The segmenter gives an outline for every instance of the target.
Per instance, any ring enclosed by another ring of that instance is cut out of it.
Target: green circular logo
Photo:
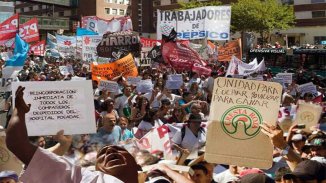
[[[232,107],[226,111],[224,113],[221,118],[221,125],[224,132],[229,136],[235,139],[242,140],[246,140],[255,137],[260,131],[260,127],[259,125],[263,123],[261,114],[255,109],[249,106],[243,105],[238,105],[240,106],[236,106]]]

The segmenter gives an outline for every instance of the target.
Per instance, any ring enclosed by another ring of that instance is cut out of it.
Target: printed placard
[[[64,82],[60,81],[32,82],[16,82],[12,83],[13,101],[15,101],[15,92],[19,86],[25,87],[24,96],[26,103],[31,104],[31,109],[25,116],[28,135],[31,136],[55,135],[59,130],[64,130],[65,134],[81,134],[96,133],[95,116],[94,112],[92,83],[89,79],[85,81],[68,81]]]
[[[299,102],[298,108],[295,119],[295,122],[298,124],[305,124],[305,130],[309,130],[311,126],[316,126],[321,116],[322,110],[323,112],[323,107],[319,105],[309,103],[301,102],[300,104]]]
[[[276,78],[282,78],[284,83],[292,84],[290,83],[292,83],[292,79],[293,73],[278,73],[276,76]]]
[[[259,125],[265,122],[273,124],[277,121],[282,92],[282,86],[278,83],[259,81],[220,77],[214,80],[214,87],[211,106],[210,117],[212,123],[208,125],[207,139],[205,153],[205,160],[216,163],[268,169],[272,166],[272,155],[273,147],[268,137],[262,133]],[[224,139],[222,140],[215,140],[217,139]]]
[[[113,93],[118,93],[119,89],[119,86],[117,82],[112,81],[100,80],[99,86],[98,87],[100,91],[106,90]]]
[[[183,84],[183,81],[178,80],[174,81],[176,80],[167,80],[166,83],[165,87],[168,89],[180,89]]]
[[[149,79],[147,80],[141,80],[138,84],[136,88],[136,91],[142,93],[148,93],[152,91],[153,89],[153,85],[151,80]]]
[[[142,78],[140,77],[129,77],[128,76],[127,81],[129,85],[137,86],[139,82],[140,82]]]
[[[305,93],[309,93],[308,92],[313,94],[316,95],[317,95],[317,90],[316,85],[315,85],[311,82],[307,83],[306,83],[298,86],[298,90],[301,94],[302,97]]]

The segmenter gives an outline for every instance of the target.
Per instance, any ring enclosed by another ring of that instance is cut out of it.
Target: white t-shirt
[[[159,92],[158,93],[155,97],[152,103],[151,102],[151,107],[154,108],[159,108],[160,106],[160,101],[157,100],[157,97],[162,94]],[[152,92],[148,93],[147,93],[142,96],[146,97],[150,102],[150,100],[152,96]]]
[[[230,170],[228,169],[223,172],[219,174],[213,174],[213,180],[218,183],[226,183],[238,180],[238,179],[235,175],[231,174]]]
[[[206,140],[206,132],[203,128],[204,132],[200,131],[198,132],[197,137],[196,137],[190,129],[186,126],[185,129],[185,135],[183,139],[182,138],[182,134],[181,130],[176,132],[177,133],[173,136],[172,141],[173,142],[176,144],[182,145],[181,146],[182,148],[186,148],[187,149],[191,152],[193,151],[197,151],[202,148],[205,144]]]
[[[116,98],[115,102],[115,106],[114,107],[118,112],[119,116],[121,116],[125,117],[124,112],[123,114],[123,109],[127,107],[129,107],[128,101],[128,97],[124,95],[123,96]]]

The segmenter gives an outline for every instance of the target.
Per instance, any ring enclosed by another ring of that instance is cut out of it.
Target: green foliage
[[[199,7],[210,6],[217,6],[223,4],[220,1],[216,0],[212,0],[207,2],[197,1],[191,1],[187,3],[185,2],[181,2],[177,3],[181,6],[180,10],[186,9],[190,9]]]

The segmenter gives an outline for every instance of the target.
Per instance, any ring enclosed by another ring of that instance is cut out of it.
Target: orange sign
[[[92,79],[97,81],[102,80],[106,80],[111,79],[123,73],[123,76],[130,76],[134,77],[138,76],[138,71],[133,58],[131,54],[128,54],[128,55],[112,63],[109,63],[97,65],[93,63],[91,65],[92,75]]]
[[[223,46],[220,46],[218,49],[218,61],[222,62],[226,61],[230,61],[232,56],[234,55],[235,56],[241,60],[242,58],[242,51],[241,44],[241,40],[239,37],[239,39],[232,41],[231,41],[227,43]]]

